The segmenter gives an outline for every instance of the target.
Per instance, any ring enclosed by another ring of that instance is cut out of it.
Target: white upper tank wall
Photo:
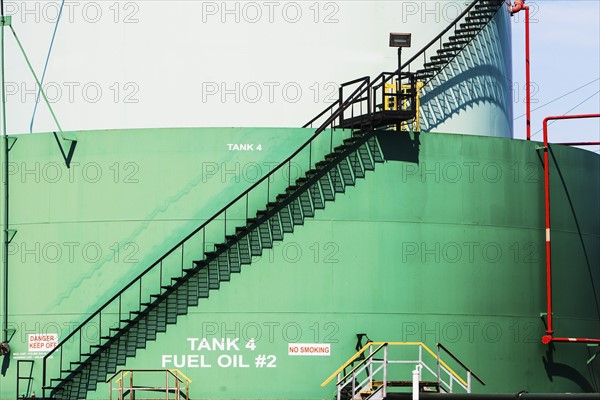
[[[44,87],[63,130],[155,127],[208,126],[301,126],[336,99],[338,83],[364,76],[394,70],[397,65],[397,50],[388,47],[389,32],[412,32],[412,48],[403,50],[403,58],[407,59],[448,25],[469,3],[463,1],[105,1],[66,0],[45,78]],[[14,16],[12,23],[24,46],[38,75],[42,73],[61,1],[5,1],[6,14]],[[28,132],[35,102],[35,83],[12,36],[7,36],[6,64],[8,133]],[[511,131],[508,116],[497,116],[511,106],[484,102],[474,104],[484,110],[483,114],[471,108],[450,113],[444,121],[436,119],[430,128],[439,131],[507,136]],[[495,39],[501,42],[495,48],[503,66],[502,73],[509,74],[510,53],[509,34],[504,11]],[[57,130],[46,106],[39,102],[33,132]],[[510,76],[504,75],[504,89],[510,89]]]

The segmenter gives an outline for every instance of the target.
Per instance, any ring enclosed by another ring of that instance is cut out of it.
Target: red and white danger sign
[[[58,344],[58,334],[28,334],[28,352],[48,352],[55,348]]]

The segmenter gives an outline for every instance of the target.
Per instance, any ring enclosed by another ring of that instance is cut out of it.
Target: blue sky
[[[531,79],[533,83],[532,110],[532,132],[534,140],[542,140],[542,122],[545,117],[553,115],[600,113],[600,0],[542,1],[526,2],[532,6],[530,27],[531,41]],[[513,63],[515,131],[515,138],[524,138],[526,128],[524,115],[525,111],[525,45],[524,14],[513,17]],[[577,141],[600,141],[600,119],[583,121],[571,121],[557,122],[549,129],[551,142],[564,140]],[[588,147],[592,151],[598,152],[598,147]]]

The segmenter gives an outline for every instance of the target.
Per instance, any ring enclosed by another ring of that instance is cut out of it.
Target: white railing
[[[329,377],[321,386],[325,386],[336,378],[336,400],[363,399],[365,395],[370,400],[382,399],[386,396],[390,387],[412,387],[411,371],[418,371],[419,387],[435,387],[436,391],[452,393],[457,390],[462,392],[471,393],[472,372],[443,346],[438,344],[438,350],[437,355],[422,342],[370,342],[365,346]],[[445,362],[440,358],[440,348],[447,352],[464,370],[467,378],[463,378],[457,373]],[[346,374],[345,370],[353,365],[351,371]],[[479,382],[483,383],[479,378],[475,376]],[[414,348],[418,349],[415,355]],[[389,350],[394,347],[394,351]]]

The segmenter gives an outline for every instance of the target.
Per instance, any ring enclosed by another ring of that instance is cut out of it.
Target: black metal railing
[[[338,102],[332,104],[302,127],[311,127],[320,122],[317,132],[327,128],[333,129],[348,126],[347,122],[359,118],[365,124],[371,128],[381,127],[375,125],[381,112],[386,111],[403,113],[416,111],[416,84],[415,75],[411,73],[400,73],[396,72],[382,72],[376,78],[364,77],[340,84]],[[392,85],[393,91],[386,92],[386,85]],[[387,109],[386,104],[394,103],[394,107]],[[408,90],[403,91],[402,87],[408,87]],[[358,125],[352,128],[359,128]],[[337,104],[338,108],[333,108]]]
[[[485,382],[479,377],[468,367],[456,356],[448,349],[441,343],[436,344],[438,355],[438,370],[440,367],[439,362],[441,358],[440,354],[440,350],[442,350],[448,355],[464,369],[467,373],[469,375],[476,379],[480,383],[485,386]],[[438,371],[438,377],[440,376]]]

